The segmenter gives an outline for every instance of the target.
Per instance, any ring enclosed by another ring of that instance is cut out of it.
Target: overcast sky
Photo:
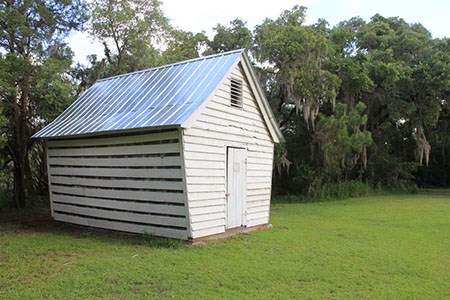
[[[164,13],[175,27],[196,33],[203,30],[211,37],[213,28],[218,24],[228,25],[231,20],[239,18],[247,22],[248,27],[252,29],[266,18],[277,18],[281,12],[298,4],[307,7],[307,19],[310,24],[321,18],[327,20],[332,27],[339,22],[355,16],[359,16],[368,21],[374,14],[379,13],[385,17],[400,17],[411,23],[421,23],[437,38],[450,37],[450,0],[428,0],[424,1],[414,0],[301,0],[227,0],[223,1],[205,0],[161,0]],[[84,63],[87,55],[95,53],[102,56],[102,46],[92,41],[87,34],[79,33],[73,33],[69,39],[69,44],[75,52],[75,59]]]

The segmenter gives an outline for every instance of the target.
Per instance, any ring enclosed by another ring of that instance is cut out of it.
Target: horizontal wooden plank
[[[225,199],[225,191],[213,192],[215,191],[208,191],[206,192],[190,192],[188,196],[189,198],[189,203],[191,203],[193,201],[200,201],[212,199],[221,199],[219,198]]]
[[[181,166],[182,161],[180,156],[161,156],[159,157],[154,157],[122,158],[98,158],[80,157],[76,158],[66,157],[50,157],[49,162],[50,166],[56,165],[65,166],[77,166],[118,167],[153,167],[176,166]]]
[[[265,193],[267,194],[251,195],[247,195],[247,200],[248,202],[259,201],[270,201],[271,197],[270,193]]]
[[[247,221],[256,220],[254,219],[268,218],[269,216],[269,212],[267,209],[267,211],[252,213],[247,213],[246,216]]]
[[[208,221],[192,223],[191,221],[191,227],[193,231],[195,231],[210,228],[214,227],[223,226],[225,225],[225,218],[221,218],[223,219],[217,219]]]
[[[184,158],[187,160],[209,161],[224,161],[225,159],[225,154],[223,153],[203,153],[186,151],[184,153]]]
[[[238,115],[247,117],[248,118],[253,121],[257,121],[262,120],[262,116],[259,110],[255,106],[251,105],[248,104],[249,101],[248,97],[243,97],[243,104],[241,109],[236,112],[234,112],[234,115]],[[227,97],[222,96],[218,96],[213,99],[213,105],[207,106],[214,109],[222,111],[222,114],[225,114],[226,110],[229,114],[230,112],[229,108],[230,106],[229,101],[229,96]]]
[[[247,170],[247,175],[249,178],[252,177],[258,177],[260,176],[264,178],[271,178],[272,176],[272,170]]]
[[[225,232],[225,225],[222,225],[214,227],[198,230],[192,232],[192,238],[198,238],[202,237],[207,236],[218,234]]]
[[[267,217],[263,217],[263,218],[248,220],[247,223],[247,227],[257,226],[260,225],[268,224],[269,222],[269,218]]]
[[[196,144],[190,141],[184,143],[184,151],[187,152],[187,151],[201,153],[223,153],[225,156],[226,149],[225,147],[216,145],[212,145]]]
[[[204,145],[211,145],[225,149],[226,146],[231,146],[229,145],[237,146],[245,148],[247,144],[248,143],[243,143],[234,141],[234,143],[229,144],[229,141],[219,140],[209,138],[205,136],[198,136],[185,134],[184,137],[184,143],[186,144],[190,143],[199,145],[203,146]],[[186,129],[185,132],[186,134],[186,131],[190,129]]]
[[[248,87],[243,86],[242,93],[242,97],[243,103],[247,105],[251,109],[247,111],[255,115],[255,118],[262,118],[260,111],[257,107],[257,104],[254,98],[252,93],[249,91]],[[230,106],[230,85],[222,85],[211,99],[225,106]],[[240,111],[235,113],[238,114],[242,112]]]
[[[249,169],[253,171],[256,170],[260,169],[265,170],[272,170],[274,165],[263,162],[260,162],[250,161],[248,158],[247,163],[247,170]]]
[[[193,185],[189,184],[187,187],[187,189],[189,193],[206,192],[214,192],[225,191],[225,184],[217,184],[213,185],[211,184],[207,185],[203,184]]]
[[[247,215],[251,214],[260,213],[264,212],[267,213],[270,211],[270,207],[267,205],[263,206],[259,206],[249,207],[247,205],[247,211],[246,209]]]
[[[271,190],[270,188],[265,188],[267,189],[247,189],[246,193],[248,198],[248,196],[261,195],[265,195],[270,194]]]
[[[263,145],[255,144],[248,144],[247,148],[249,152],[250,151],[254,151],[268,153],[272,153],[270,156],[271,157],[273,157],[273,153],[274,146],[272,145],[267,146]]]
[[[89,148],[78,148],[56,149],[48,149],[48,154],[50,157],[55,156],[100,156],[123,155],[143,155],[148,154],[171,153],[180,153],[180,148],[179,143],[170,143],[166,144],[137,145],[127,146],[113,146],[109,147]]]
[[[49,173],[52,175],[67,175],[90,176],[99,176],[118,177],[141,178],[163,178],[172,179],[176,178],[183,179],[182,169],[158,169],[154,168],[150,169],[141,169],[119,168],[85,168],[63,167],[58,167],[54,166],[50,168]]]
[[[211,138],[209,139],[220,140],[230,142],[250,143],[254,143],[260,145],[264,145],[270,147],[272,142],[264,139],[259,138],[257,134],[250,133],[246,131],[241,134],[235,134],[231,132],[237,130],[229,130],[228,132],[222,131],[217,131],[209,129],[202,129],[198,127],[191,127],[185,131],[186,135],[195,136],[207,136]]]
[[[220,115],[220,119],[224,121],[235,125],[254,129],[258,128],[263,132],[267,132],[266,126],[262,118],[258,114],[240,109],[241,110],[236,109],[236,112],[230,114],[230,110],[229,106],[212,101],[208,106],[203,112],[201,120],[214,120],[214,116]]]
[[[212,213],[199,215],[191,216],[190,219],[191,222],[194,223],[209,221],[218,220],[224,220],[225,218],[225,212],[222,212],[218,213]]]
[[[266,207],[266,210],[270,211],[270,202],[268,201],[257,201],[253,202],[247,202],[247,209],[255,209],[262,207]],[[256,212],[254,211],[250,211],[250,213]],[[262,212],[262,209],[261,210]]]
[[[48,143],[48,147],[62,147],[85,146],[111,145],[134,143],[151,142],[155,141],[168,140],[178,139],[179,134],[177,130],[173,130],[175,131],[171,131],[156,133],[151,133],[135,135],[130,135],[115,137],[107,137],[99,138],[97,137],[82,139],[51,140]]]
[[[246,81],[245,83],[245,79],[242,74],[242,70],[240,66],[237,66],[237,67],[233,69],[231,73],[233,77],[236,77],[242,80],[243,80],[243,84],[245,87]],[[226,84],[225,82],[224,86]]]
[[[247,163],[249,164],[266,165],[271,166],[273,165],[273,161],[272,158],[263,159],[265,158],[263,158],[247,157]]]
[[[270,185],[271,183],[272,176],[259,176],[261,177],[253,176],[247,176],[247,183],[266,183]]]
[[[229,115],[237,116],[253,121],[255,121],[259,123],[263,123],[262,116],[259,115],[254,113],[248,112],[246,112],[242,110],[236,110],[232,115],[230,112],[230,106],[226,105],[220,101],[211,101],[208,105],[204,112],[209,110],[214,111],[214,114],[220,114],[222,119],[222,116],[227,117],[231,116]]]
[[[253,96],[249,91],[244,88],[243,91],[242,97],[243,101],[243,111],[246,112],[252,113],[259,116],[261,115],[261,112]],[[219,103],[225,105],[229,106],[230,98],[229,88],[228,90],[225,88],[221,88],[216,93],[214,98],[212,98],[214,101]]]
[[[139,180],[113,179],[106,179],[84,178],[72,177],[50,176],[51,184],[60,184],[98,187],[121,188],[149,189],[177,190],[184,190],[184,183],[179,181],[143,181]]]
[[[221,119],[225,120],[229,122],[232,122],[237,125],[248,126],[259,128],[261,129],[265,127],[264,121],[260,120],[252,120],[241,116],[229,114],[223,114],[223,111],[218,110],[214,109],[207,109],[202,113],[202,117],[208,118],[212,118],[217,117],[218,113],[219,114],[221,115]]]
[[[261,170],[264,171],[268,171],[272,172],[273,166],[272,164],[262,164],[264,165],[248,162],[247,165],[247,170],[250,171],[257,171]]]
[[[244,124],[237,124],[233,122],[219,118],[204,117],[196,122],[192,127],[208,130],[220,132],[227,132],[231,134],[241,135],[246,136],[256,136],[262,140],[272,141],[271,140],[270,134],[265,127],[255,126]]]
[[[269,182],[262,182],[260,183],[247,183],[247,189],[251,190],[258,189],[270,189],[271,187],[271,183]]]
[[[273,154],[272,152],[254,151],[248,151],[248,157],[253,157],[257,158],[268,159],[273,160]]]
[[[209,168],[216,169],[224,169],[225,167],[225,162],[223,161],[205,161],[189,160],[185,160],[185,168],[188,169],[192,168],[203,169],[211,169]]]
[[[57,194],[52,194],[52,201],[59,202],[67,204],[73,204],[89,206],[115,209],[133,211],[152,213],[168,214],[180,216],[186,216],[186,207],[177,205],[170,205],[163,203],[160,204],[156,203],[151,203],[131,201],[126,201],[103,199],[94,198],[86,197],[81,197]]]
[[[58,211],[82,215],[92,217],[96,217],[101,218],[121,221],[125,221],[158,225],[181,227],[186,227],[188,226],[186,218],[163,216],[152,215],[148,214],[141,214],[129,212],[108,210],[96,208],[89,207],[85,207],[70,205],[65,204],[53,203],[53,210]]]
[[[248,97],[244,96],[243,99],[244,99],[243,104],[243,110],[247,112],[249,112],[260,115],[261,114],[259,108],[254,105],[254,104],[249,101],[248,102]]]
[[[202,115],[198,120],[203,121],[211,122],[218,125],[230,125],[242,127],[249,128],[257,130],[262,133],[269,134],[268,130],[263,120],[259,118],[255,110],[250,106],[243,104],[243,110],[236,110],[230,115],[230,106],[228,103],[226,104],[219,103],[219,101],[229,101],[229,99],[222,98],[220,99],[213,99],[214,107],[211,107],[211,111],[205,111],[210,113],[215,112],[216,117],[209,114]],[[254,118],[250,119],[246,118],[242,118],[240,114],[241,112],[253,114]],[[217,115],[220,113],[220,118],[217,118]]]
[[[224,196],[216,199],[214,199],[201,200],[191,201],[189,203],[189,207],[190,209],[200,207],[206,207],[220,205],[224,206],[225,204],[225,198]]]
[[[202,177],[187,177],[187,179],[186,181],[188,185],[203,184],[225,184],[225,176],[219,176],[215,177],[211,176],[204,176]]]
[[[220,169],[211,169],[213,168],[207,169],[199,169],[191,167],[192,168],[186,169],[186,175],[189,177],[203,177],[207,175],[209,176],[220,177],[225,177],[226,175],[225,170],[224,168]]]
[[[107,229],[135,233],[148,234],[158,236],[168,237],[182,239],[187,239],[188,237],[187,230],[186,230],[158,227],[134,224],[112,221],[103,220],[86,218],[56,213],[54,213],[53,216],[55,220],[77,224],[87,226],[97,227]]]
[[[72,187],[66,186],[52,185],[51,187],[53,192],[66,194],[71,195],[78,195],[92,197],[99,197],[109,199],[123,199],[141,201],[165,202],[174,203],[186,203],[186,195],[182,193],[156,192],[146,191],[120,190],[108,189],[100,189],[84,187]]]
[[[213,205],[201,207],[190,207],[189,211],[191,216],[198,215],[214,213],[224,213],[225,211],[225,207],[224,203],[221,203],[221,205]]]

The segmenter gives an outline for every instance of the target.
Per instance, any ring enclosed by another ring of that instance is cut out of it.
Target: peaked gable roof
[[[244,56],[244,61],[248,61],[243,49],[236,50],[145,70],[121,75],[99,80],[52,122],[35,134],[33,138],[41,138],[69,136],[123,130],[172,125],[182,125],[188,119],[192,120],[194,113],[215,90],[225,77],[237,64]],[[281,136],[277,127],[273,122],[273,115],[269,108],[268,115],[264,113],[266,122],[273,123],[267,126],[271,129],[275,125],[277,132],[274,136]],[[261,107],[264,112],[268,107]],[[275,137],[277,143],[280,139]],[[268,120],[266,116],[272,116]]]

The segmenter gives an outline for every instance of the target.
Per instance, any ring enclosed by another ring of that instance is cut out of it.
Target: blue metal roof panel
[[[116,76],[98,81],[51,123],[35,134],[33,137],[54,137],[85,134],[91,133],[169,125],[180,125],[208,98],[240,56],[244,50],[237,50],[137,72]]]

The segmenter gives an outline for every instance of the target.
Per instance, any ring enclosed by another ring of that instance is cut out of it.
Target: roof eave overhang
[[[275,117],[269,104],[267,99],[258,82],[258,80],[248,57],[244,52],[241,56],[243,63],[242,62],[243,69],[246,75],[250,79],[249,83],[254,93],[257,102],[261,110],[263,117],[274,142],[276,143],[285,142],[285,140],[279,128]]]
[[[180,124],[176,124],[172,125],[166,125],[146,127],[115,130],[101,131],[82,134],[69,135],[57,136],[45,136],[33,137],[36,138],[50,140],[75,139],[84,138],[99,137],[110,136],[114,136],[123,134],[136,133],[141,133],[152,132],[161,130],[165,130],[176,129],[180,127]]]

